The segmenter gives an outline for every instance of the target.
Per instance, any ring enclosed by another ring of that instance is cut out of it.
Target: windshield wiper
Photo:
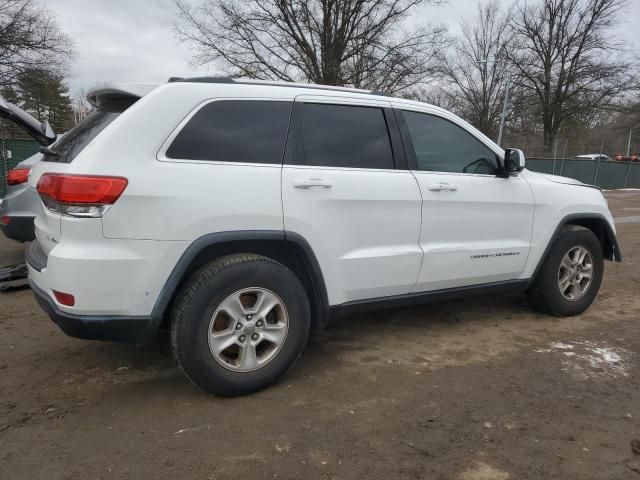
[[[39,148],[39,152],[48,155],[57,157],[61,156],[56,152],[48,147],[44,146],[40,146]]]

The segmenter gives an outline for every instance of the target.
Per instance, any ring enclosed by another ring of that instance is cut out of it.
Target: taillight
[[[51,173],[45,173],[40,178],[36,188],[45,205],[49,210],[66,215],[80,217],[101,217],[112,204],[118,199],[125,189],[128,183],[127,179],[122,177],[102,176],[78,175]]]
[[[16,168],[8,171],[7,177],[7,184],[10,186],[21,184],[27,182],[29,173],[30,173],[30,168]]]

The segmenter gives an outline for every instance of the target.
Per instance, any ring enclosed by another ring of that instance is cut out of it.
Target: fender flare
[[[156,334],[170,306],[173,298],[191,264],[198,254],[213,246],[231,242],[254,241],[262,241],[290,243],[300,248],[303,254],[303,259],[312,276],[317,304],[323,320],[328,310],[328,297],[323,274],[316,256],[306,239],[297,233],[283,230],[239,230],[213,233],[202,236],[193,241],[182,254],[165,283],[156,301],[151,314],[151,320],[146,337],[151,338]]]
[[[582,221],[587,220],[594,220],[603,225],[604,238],[612,247],[611,258],[607,258],[618,262],[622,262],[622,253],[619,246],[616,235],[611,225],[605,216],[599,213],[576,213],[567,215],[561,219],[550,238],[550,239],[531,277],[533,279],[536,277],[544,262],[552,245],[554,240],[560,231],[565,225],[570,224],[578,220]]]

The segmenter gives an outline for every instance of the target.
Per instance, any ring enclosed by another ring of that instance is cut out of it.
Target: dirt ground
[[[64,336],[37,306],[29,289],[0,294],[0,479],[265,479],[445,479],[478,480],[533,479],[640,479],[640,411],[640,191],[621,191],[607,194],[615,217],[628,217],[617,224],[625,261],[621,265],[607,262],[605,280],[596,303],[582,316],[560,320],[535,313],[522,296],[481,298],[347,317],[314,338],[297,367],[274,388],[249,397],[226,399],[209,396],[197,390],[179,373],[166,344],[159,342],[142,347],[76,340]],[[22,248],[3,239],[0,243],[0,266],[22,256]]]

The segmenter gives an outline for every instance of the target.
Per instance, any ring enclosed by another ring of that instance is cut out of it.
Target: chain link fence
[[[527,168],[534,171],[558,175],[573,178],[588,184],[596,185],[604,189],[640,188],[640,162],[619,161],[564,159],[526,158],[526,164]]]

